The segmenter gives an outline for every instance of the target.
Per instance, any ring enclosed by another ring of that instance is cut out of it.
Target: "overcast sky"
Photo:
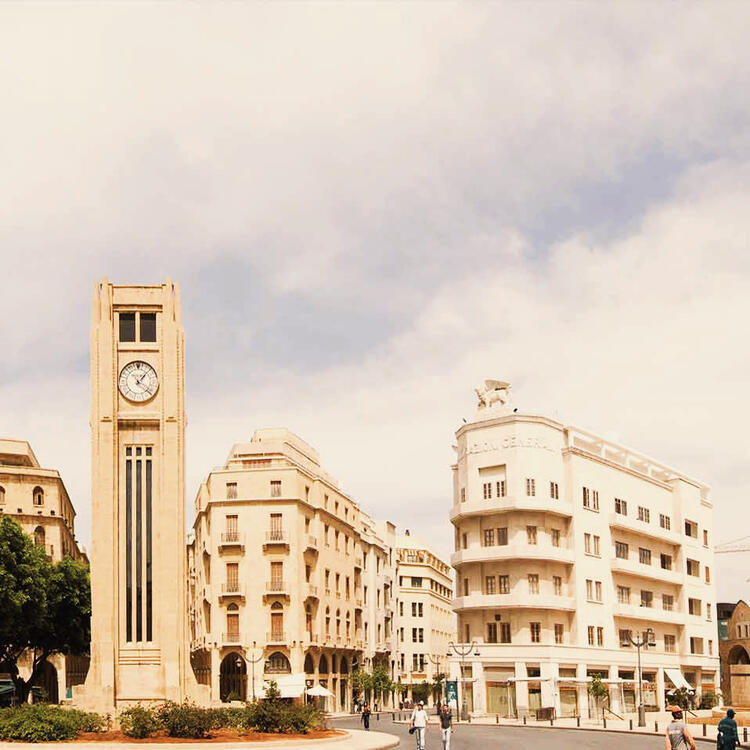
[[[319,449],[325,466],[370,514],[412,530],[449,554],[453,432],[474,410],[472,386],[485,377],[510,380],[519,410],[538,410],[622,441],[712,485],[718,542],[749,534],[748,389],[750,297],[750,62],[747,3],[413,3],[384,3],[0,4],[0,341],[0,435],[29,440],[43,465],[60,469],[79,513],[79,537],[89,541],[88,341],[92,284],[106,274],[114,283],[158,283],[169,275],[182,285],[187,350],[189,507],[202,477],[257,427],[286,425]],[[718,562],[719,598],[750,597],[748,555],[729,555]]]

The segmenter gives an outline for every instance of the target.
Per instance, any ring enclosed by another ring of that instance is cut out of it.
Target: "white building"
[[[447,651],[449,642],[455,640],[455,616],[452,610],[452,583],[450,567],[428,545],[407,533],[396,538],[398,564],[397,615],[398,659],[397,670],[398,678],[405,687],[406,696],[412,699],[411,688],[414,684],[435,681],[439,674],[446,674],[448,667]]]
[[[698,692],[719,689],[713,565],[713,510],[707,485],[626,447],[540,415],[519,413],[507,406],[509,385],[488,380],[475,418],[457,431],[457,461],[453,468],[454,501],[450,516],[455,528],[456,609],[460,641],[473,647],[466,659],[464,681],[470,712],[524,715],[536,708],[554,706],[559,715],[589,715],[588,680],[599,673],[608,686],[612,711],[634,711],[637,699],[637,653],[627,638],[652,628],[656,646],[640,650],[645,705],[664,707],[666,690],[688,683]]]

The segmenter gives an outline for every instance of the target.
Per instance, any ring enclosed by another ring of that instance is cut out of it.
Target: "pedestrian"
[[[410,725],[415,730],[416,744],[417,750],[425,750],[425,738],[426,728],[428,721],[426,712],[424,710],[424,706],[422,701],[419,701],[411,716]]]
[[[673,720],[667,727],[665,738],[665,750],[683,750],[688,747],[692,750],[696,750],[696,744],[686,725],[683,720],[683,714],[681,709],[677,708],[672,711]]]
[[[443,746],[443,750],[450,750],[450,744],[452,729],[452,716],[450,708],[447,704],[442,704],[441,711],[439,719],[440,723]]]
[[[717,750],[735,750],[736,747],[741,747],[738,735],[737,723],[734,718],[735,714],[734,709],[730,708],[727,711],[726,717],[722,718],[718,725],[717,744]]]
[[[368,702],[363,705],[362,711],[361,720],[364,725],[365,730],[369,730],[370,726],[370,717],[371,713],[370,708]]]

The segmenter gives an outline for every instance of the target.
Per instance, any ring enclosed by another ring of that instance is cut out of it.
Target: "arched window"
[[[325,655],[321,655],[319,665],[319,674],[328,674],[328,663],[327,659]]]
[[[336,636],[340,635],[340,627],[341,623],[340,610],[337,609],[336,614]]]
[[[37,526],[34,531],[34,540],[36,545],[43,547],[45,546],[45,529],[41,526]]]
[[[341,658],[340,669],[340,673],[343,674],[348,674],[349,671],[348,666],[347,659],[344,657]]]
[[[40,506],[44,504],[44,490],[38,486],[33,489],[33,505]]]
[[[330,607],[326,606],[325,617],[325,633],[326,635],[330,635]]]
[[[304,666],[304,670],[306,674],[314,674],[314,666],[313,659],[310,653],[308,653],[305,658]]]
[[[291,674],[291,666],[287,657],[282,652],[273,652],[267,660],[265,666],[265,672],[275,674]]]
[[[336,654],[332,654],[331,659],[331,672],[335,674],[337,671],[337,658]]]
[[[345,633],[347,638],[351,637],[350,636],[350,613],[348,612],[347,611],[346,616]]]
[[[5,504],[5,490],[1,485],[0,488],[0,504]]]

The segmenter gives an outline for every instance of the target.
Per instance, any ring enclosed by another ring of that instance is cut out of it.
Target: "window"
[[[467,549],[468,545],[468,537],[467,533],[463,533],[462,536],[462,545],[463,549]]]
[[[404,615],[404,602],[402,601],[400,602],[399,603],[399,613],[400,617],[403,617]]]
[[[156,313],[140,313],[140,341],[145,342],[156,342]]]
[[[651,565],[651,550],[646,548],[639,548],[639,563],[647,565]]]
[[[497,643],[497,624],[493,622],[487,624],[487,643]]]
[[[539,594],[539,574],[528,574],[528,585],[530,594]]]
[[[423,603],[419,602],[421,603],[418,603],[417,612],[417,616],[419,617],[423,617]]]
[[[584,536],[584,549],[586,554],[591,554],[591,536],[589,533],[585,533]]]
[[[280,513],[272,513],[270,516],[270,526],[269,539],[273,541],[278,541],[283,540],[284,536],[283,527],[283,515]]]
[[[602,602],[602,583],[599,581],[595,581],[588,579],[586,582],[586,596],[588,601],[593,601]]]
[[[615,547],[616,557],[622,559],[628,559],[628,544],[620,542],[616,542]]]
[[[641,602],[640,606],[650,608],[653,606],[653,592],[645,590],[641,590]]]
[[[423,584],[423,580],[422,577],[412,577],[411,580],[411,586],[421,588]]]
[[[594,535],[593,538],[593,554],[596,556],[600,556],[600,538],[598,535]]]
[[[496,482],[496,491],[497,497],[506,497],[506,484],[505,480],[501,480]]]
[[[460,500],[461,502],[465,502],[466,497],[465,494],[465,488],[461,488],[460,491]]]
[[[494,575],[490,576],[486,576],[485,592],[489,595],[494,595],[496,592],[496,579]]]
[[[590,490],[586,487],[582,487],[582,501],[583,507],[587,508],[591,508],[591,503]]]
[[[119,315],[119,340],[122,342],[135,342],[135,313],[123,313],[122,311]]]
[[[662,608],[666,611],[673,611],[674,607],[674,596],[670,594],[662,594]]]
[[[670,516],[665,515],[660,513],[660,527],[670,531],[671,527],[671,521]]]
[[[492,482],[484,482],[483,485],[483,497],[486,501],[486,499],[491,499],[492,495]]]
[[[709,565],[704,567],[705,577],[705,581],[706,583],[710,583],[711,579],[710,574],[710,569]]]
[[[650,510],[642,506],[638,506],[638,520],[648,523],[650,522]]]
[[[506,622],[500,622],[500,643],[511,643],[511,632],[510,623]]]
[[[556,644],[562,644],[564,637],[564,628],[563,624],[555,623],[554,626],[554,635]]]
[[[226,482],[226,495],[227,499],[237,499],[237,482]]]
[[[687,559],[687,573],[692,576],[699,577],[700,573],[700,566],[698,561],[690,559]]]
[[[586,597],[589,602],[593,599],[593,581],[590,579],[586,579]]]
[[[615,513],[627,516],[627,501],[615,497]]]
[[[526,496],[535,496],[535,479],[527,478],[526,481]]]
[[[591,490],[591,505],[592,509],[598,511],[599,509],[599,494],[597,490]]]
[[[621,647],[628,647],[631,645],[630,640],[631,634],[631,630],[627,629],[620,629],[618,632]]]
[[[701,615],[701,600],[693,598],[688,598],[688,611],[690,615],[699,616]]]
[[[501,527],[497,529],[497,545],[502,546],[508,545],[508,532],[507,527]]]
[[[595,599],[598,603],[602,601],[602,582],[598,581],[595,581]]]
[[[468,597],[469,593],[469,580],[470,579],[467,578],[463,579],[463,595]]]
[[[708,547],[708,532],[705,528],[703,531],[703,546]]]
[[[618,603],[623,604],[630,604],[630,588],[625,586],[617,585],[617,597]]]
[[[703,654],[703,638],[695,637],[690,637],[690,654]]]
[[[4,488],[0,486],[0,504],[5,504],[5,490]]]
[[[691,521],[685,520],[685,534],[692,538],[698,538],[698,528],[697,524]]]
[[[485,529],[483,539],[483,546],[487,547],[490,546],[494,546],[495,540],[495,534],[494,529]]]
[[[499,594],[508,594],[510,590],[509,583],[509,575],[499,575]]]
[[[556,547],[560,547],[560,529],[552,529],[550,533],[551,535],[551,542],[552,546]]]
[[[595,626],[587,626],[587,633],[588,645],[593,646],[595,643]]]
[[[599,626],[598,626],[596,630],[597,640],[597,646],[603,646],[604,640],[604,631],[603,627]]]
[[[665,652],[672,653],[676,651],[676,636],[672,634],[664,634],[664,648]]]
[[[526,526],[527,534],[527,543],[530,545],[537,545],[537,526]]]
[[[541,622],[530,622],[530,635],[532,643],[540,643],[541,639]]]
[[[281,480],[272,480],[270,483],[271,497],[281,497]]]
[[[553,590],[554,594],[558,596],[562,594],[562,577],[557,575],[553,577]]]
[[[559,499],[559,488],[557,482],[550,482],[550,497],[553,499]]]
[[[660,556],[661,568],[665,570],[672,570],[672,556],[662,553]]]

